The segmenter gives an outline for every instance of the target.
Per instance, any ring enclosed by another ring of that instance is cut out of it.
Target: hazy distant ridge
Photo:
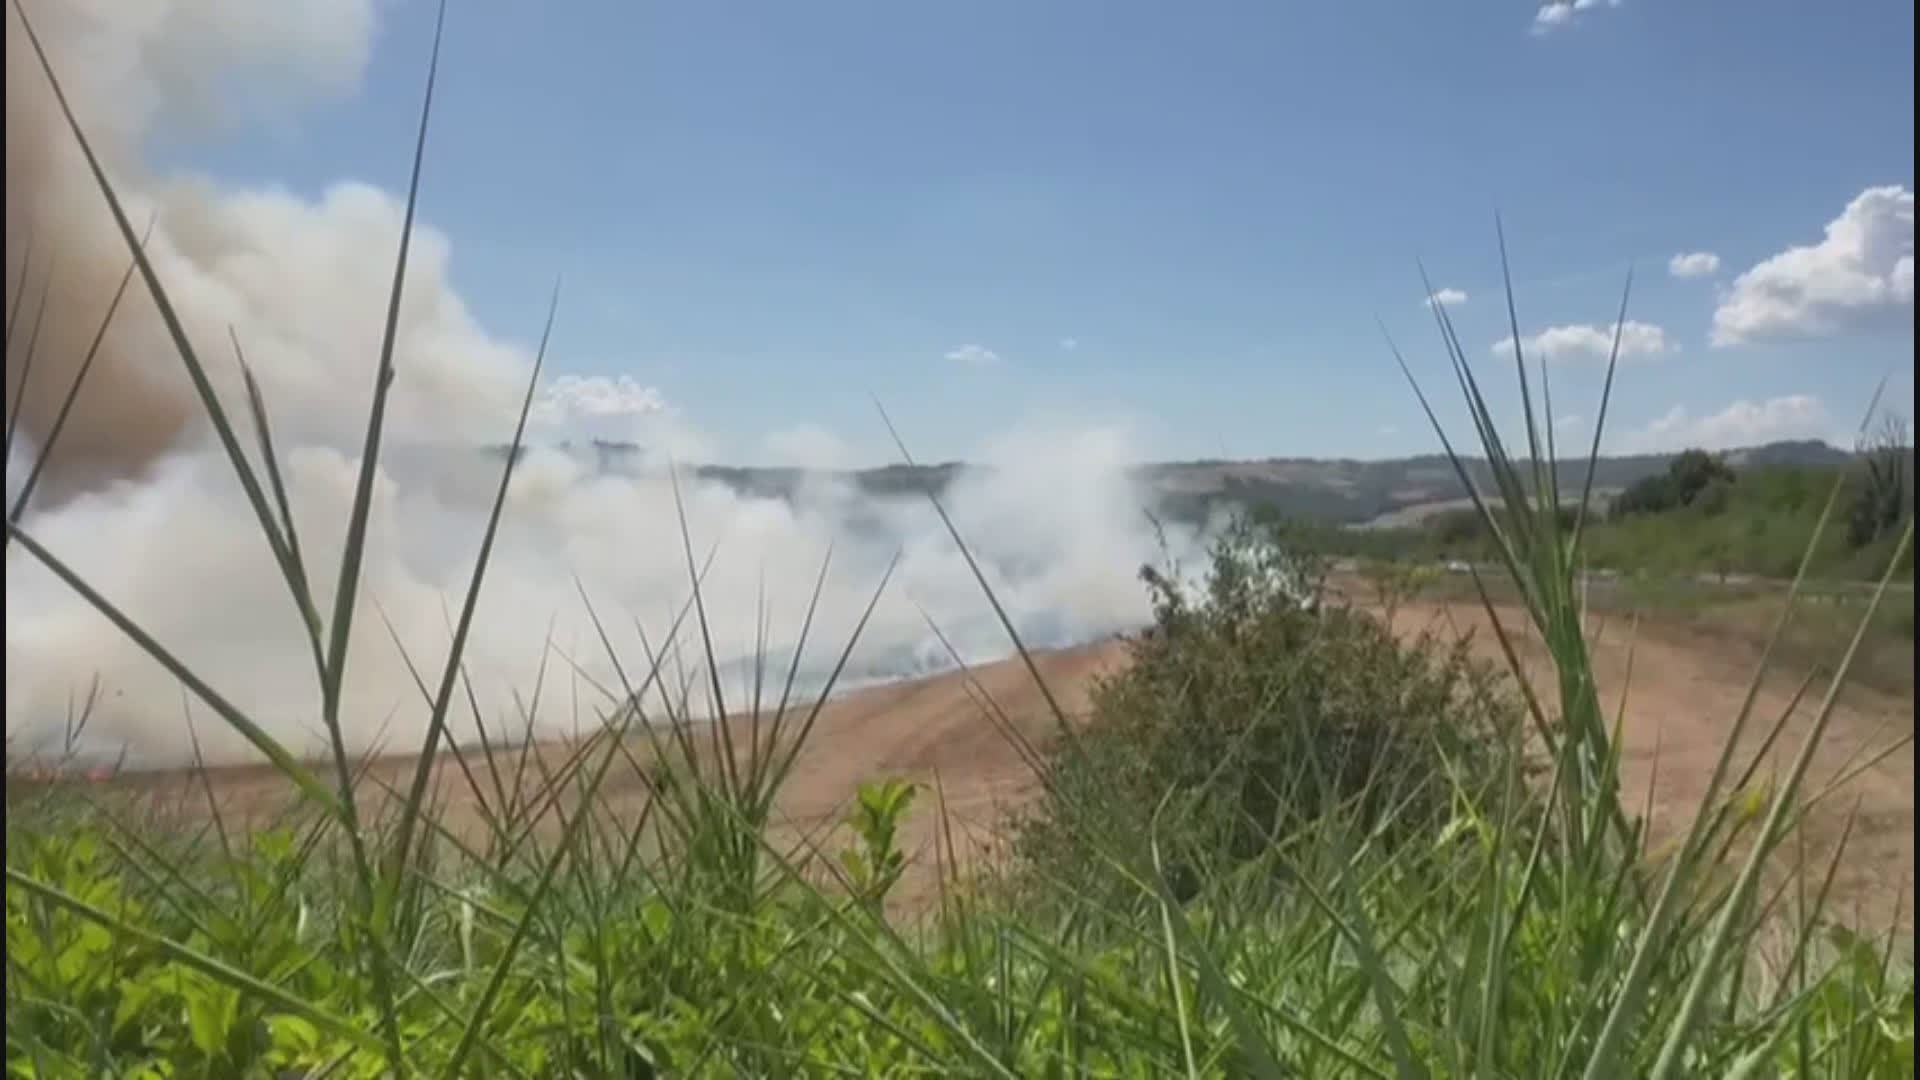
[[[1264,505],[1296,515],[1337,523],[1363,522],[1413,506],[1461,498],[1467,494],[1445,455],[1431,454],[1380,460],[1277,458],[1243,461],[1203,460],[1146,464],[1131,468],[1150,510],[1176,520],[1199,520],[1222,504]],[[791,498],[808,478],[828,477],[850,482],[865,494],[882,497],[944,491],[962,473],[991,468],[955,462],[922,465],[893,465],[872,469],[815,471],[781,467],[695,465],[696,474],[754,496]],[[1724,458],[1737,467],[1759,465],[1838,466],[1851,460],[1854,455],[1817,440],[1777,442],[1725,452]],[[1618,489],[1665,470],[1674,454],[1661,453],[1602,457],[1595,465],[1594,486],[1601,489]],[[587,445],[601,470],[624,471],[638,461],[643,450],[634,444],[598,441]],[[1586,459],[1562,460],[1561,482],[1572,487],[1585,479]],[[1468,465],[1476,483],[1486,490],[1492,480],[1485,459],[1471,458]]]

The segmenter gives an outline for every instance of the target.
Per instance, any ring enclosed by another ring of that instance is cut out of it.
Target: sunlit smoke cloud
[[[681,503],[698,560],[714,553],[703,587],[715,648],[737,703],[756,647],[782,672],[792,654],[809,590],[831,550],[832,561],[803,672],[803,692],[815,689],[891,559],[899,564],[846,675],[852,683],[931,670],[948,660],[924,621],[931,617],[971,663],[1005,654],[1009,641],[924,499],[870,497],[840,475],[820,473],[791,498],[750,497],[718,483],[681,483]],[[543,726],[591,725],[606,702],[590,688],[620,685],[575,588],[584,590],[615,641],[621,665],[635,678],[648,667],[640,627],[658,650],[690,591],[670,477],[653,467],[625,475],[601,471],[580,454],[548,449],[528,453],[518,471],[467,657],[491,723],[518,724],[511,694],[534,686],[544,654],[559,687],[538,709]],[[34,521],[36,535],[270,730],[308,749],[318,749],[313,682],[297,618],[225,465],[210,454],[171,455],[139,480],[82,496]],[[1000,444],[1013,467],[963,474],[943,497],[1023,637],[1038,647],[1068,644],[1139,624],[1147,612],[1132,571],[1160,556],[1111,432],[1029,434]],[[8,723],[63,715],[69,693],[102,672],[111,691],[91,732],[102,745],[127,745],[141,762],[179,753],[180,695],[167,676],[42,570],[12,554],[8,565]],[[470,568],[497,461],[441,454],[394,457],[377,486],[365,594],[423,670],[435,673]],[[423,711],[400,652],[372,611],[355,628],[346,707],[359,745],[382,736],[401,747],[420,736]],[[328,597],[357,465],[331,448],[300,447],[285,461],[298,524],[320,595]],[[211,755],[239,756],[245,748],[216,728],[207,743]],[[676,657],[675,670],[700,669],[698,651]],[[472,737],[470,719],[456,717],[455,735]]]

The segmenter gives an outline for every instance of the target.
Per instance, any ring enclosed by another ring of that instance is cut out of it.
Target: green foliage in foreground
[[[1910,1077],[1915,1066],[1912,969],[1823,914],[1841,843],[1826,866],[1776,885],[1767,871],[1814,799],[1803,783],[1852,657],[1843,660],[1803,742],[1766,787],[1745,735],[1771,746],[1786,719],[1737,714],[1695,820],[1651,859],[1638,821],[1621,799],[1616,744],[1592,679],[1577,585],[1585,518],[1536,509],[1562,505],[1517,354],[1529,446],[1509,453],[1441,305],[1431,305],[1494,477],[1480,510],[1491,544],[1559,678],[1523,696],[1528,736],[1485,748],[1410,724],[1428,749],[1372,738],[1346,705],[1426,719],[1464,683],[1332,611],[1297,621],[1257,617],[1252,647],[1234,636],[1261,590],[1227,590],[1163,614],[1202,633],[1155,664],[1228,678],[1196,721],[1221,727],[1196,736],[1340,767],[1312,784],[1274,786],[1275,804],[1227,801],[1194,818],[1175,807],[1213,787],[1185,782],[1180,754],[1127,781],[1155,810],[1104,821],[1067,782],[1088,750],[1056,706],[1063,736],[1050,751],[1021,743],[1055,804],[1063,851],[1004,892],[951,878],[925,923],[889,922],[883,904],[902,867],[895,844],[912,789],[884,784],[861,793],[846,854],[773,843],[774,801],[816,714],[779,703],[743,750],[734,738],[697,749],[683,708],[646,719],[632,705],[660,673],[654,656],[603,710],[600,728],[559,763],[488,746],[480,763],[441,743],[493,534],[521,440],[517,431],[438,685],[422,683],[430,730],[410,783],[382,791],[349,757],[339,716],[406,260],[402,245],[336,596],[317,596],[285,498],[263,399],[247,377],[251,453],[209,379],[111,185],[89,151],[95,177],[250,503],[313,648],[319,717],[334,741],[324,780],[32,536],[25,489],[6,519],[8,553],[45,566],[274,764],[301,799],[281,826],[240,835],[218,817],[198,831],[156,831],[151,807],[9,782],[6,845],[6,1070],[16,1077],[807,1076],[1649,1077]],[[1178,739],[1195,720],[1172,686],[1147,680],[1148,694],[1109,696],[1127,732]],[[446,827],[428,793],[439,749],[458,763],[484,813],[478,840]],[[1254,703],[1238,664],[1286,673],[1273,711],[1241,724],[1212,711]],[[646,813],[621,819],[598,796],[616,764],[649,785]],[[1216,849],[1211,828],[1223,825],[1230,859],[1189,859],[1178,894],[1169,857]],[[1356,660],[1387,665],[1386,692],[1351,683],[1373,673],[1335,670]],[[1390,707],[1393,687],[1440,687],[1417,708]],[[694,619],[707,620],[683,520]],[[1910,515],[1891,553],[1898,566],[1912,543]],[[1445,778],[1407,787],[1422,760]],[[1812,552],[1838,498],[1821,507]],[[1329,704],[1293,688],[1328,688]]]
[[[406,942],[407,986],[398,997],[409,1066],[432,1076],[446,1067],[477,1004],[500,978],[471,1076],[1085,1075],[1258,1075],[1263,1062],[1287,1076],[1561,1076],[1586,1058],[1639,926],[1629,881],[1593,881],[1558,859],[1529,860],[1525,839],[1495,820],[1464,814],[1425,851],[1392,856],[1342,828],[1287,860],[1300,882],[1282,889],[1247,878],[1214,881],[1200,897],[1133,918],[1069,907],[1046,923],[956,901],[931,930],[899,936],[857,906],[797,886],[771,887],[747,911],[725,911],[679,881],[584,863],[540,903],[528,943],[504,969],[499,965],[528,908],[532,873],[509,873],[437,891],[420,934]],[[378,1021],[362,972],[368,942],[339,919],[351,907],[350,877],[328,872],[289,830],[257,833],[231,856],[173,851],[163,864],[132,860],[113,828],[96,825],[49,835],[9,834],[10,869],[38,884],[8,886],[8,1069],[13,1076],[236,1076],[291,1075],[382,1076],[384,1066],[365,1035]],[[1752,1059],[1762,1075],[1911,1076],[1912,976],[1889,976],[1887,955],[1835,926],[1814,941],[1801,974],[1753,966],[1736,1012],[1722,1005],[1687,1055],[1685,1075],[1721,1075]],[[1686,927],[1694,946],[1663,956],[1649,975],[1655,990],[1617,1075],[1643,1075],[1701,957],[1701,925]],[[201,884],[150,880],[173,869]]]

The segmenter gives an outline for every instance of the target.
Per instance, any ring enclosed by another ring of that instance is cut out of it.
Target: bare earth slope
[[[1613,717],[1627,694],[1621,728],[1623,784],[1630,805],[1649,809],[1656,844],[1690,822],[1748,691],[1760,657],[1755,647],[1681,625],[1617,620],[1598,622],[1594,664],[1604,710]],[[1914,731],[1914,699],[1850,685],[1843,690],[1810,765],[1805,791],[1826,794],[1815,802],[1804,830],[1805,856],[1819,873],[1825,867],[1857,802],[1859,814],[1834,886],[1835,912],[1863,919],[1860,925],[1884,927],[1899,905],[1902,926],[1912,927],[1910,896],[1914,870],[1914,761],[1911,746],[1899,744]],[[1499,655],[1486,611],[1470,605],[1412,605],[1398,613],[1395,629],[1408,634],[1428,627],[1444,633],[1471,633],[1481,653]],[[1775,666],[1761,686],[1735,768],[1736,779],[1771,724],[1787,711],[1806,673]],[[1758,778],[1784,777],[1817,718],[1827,685],[1818,679],[1806,691]],[[1554,693],[1546,649],[1536,641],[1523,641],[1518,650],[1542,696]],[[1517,636],[1523,620],[1517,610],[1502,610],[1502,625]],[[1843,775],[1858,772],[1839,789],[1831,785]]]
[[[1759,661],[1757,650],[1682,626],[1642,624],[1636,629],[1618,620],[1597,625],[1596,674],[1609,717],[1628,693],[1622,728],[1623,782],[1631,805],[1649,809],[1656,845],[1692,820]],[[996,808],[1032,795],[1032,778],[980,714],[959,675],[948,675],[849,699],[832,710],[786,803],[798,819],[818,820],[863,777],[898,776],[931,781],[936,773],[956,818],[971,827],[976,847],[985,841]],[[1914,761],[1910,747],[1900,747],[1816,802],[1804,832],[1806,856],[1819,872],[1831,854],[1857,801],[1858,815],[1834,889],[1836,911],[1882,927],[1900,906],[1902,924],[1910,928],[1914,851]],[[1851,686],[1843,691],[1810,767],[1806,790],[1818,793],[1913,732],[1913,700]],[[1395,613],[1398,633],[1470,634],[1485,658],[1504,665],[1485,609],[1470,605],[1413,604]],[[1091,676],[1125,664],[1124,645],[1107,643],[1042,657],[1042,671],[1068,711],[1082,709]],[[975,673],[1002,707],[1038,737],[1053,729],[1039,694],[1017,660]],[[1757,748],[1762,733],[1787,710],[1804,673],[1778,670],[1763,681],[1743,745]],[[1760,777],[1785,774],[1817,716],[1826,686],[1816,681],[1799,704]],[[1523,637],[1521,612],[1505,608],[1500,617],[1544,699],[1555,692],[1544,647]],[[933,814],[922,812],[908,835],[930,849],[937,829]],[[1736,777],[1752,750],[1735,758]]]
[[[1025,666],[1016,658],[976,669],[859,691],[829,704],[782,797],[783,839],[795,840],[831,827],[861,780],[898,777],[938,785],[965,859],[990,850],[995,819],[1036,792],[1032,775],[988,719],[981,703],[984,692],[1031,737],[1045,742],[1057,727]],[[1609,716],[1629,689],[1623,729],[1624,782],[1633,804],[1649,806],[1657,835],[1669,835],[1693,814],[1759,659],[1751,647],[1671,624],[1642,624],[1635,633],[1618,620],[1599,627],[1594,665]],[[1914,864],[1914,762],[1906,746],[1862,771],[1844,789],[1818,802],[1806,830],[1807,858],[1824,867],[1856,801],[1859,814],[1834,893],[1839,910],[1881,927],[1910,888]],[[1913,699],[1850,687],[1841,697],[1807,780],[1812,792],[1913,731]],[[1079,722],[1095,677],[1127,662],[1124,642],[1112,641],[1035,656],[1043,677],[1064,709]],[[1498,664],[1500,655],[1484,609],[1468,604],[1415,603],[1398,609],[1394,628],[1401,633],[1471,634],[1479,651]],[[930,899],[939,879],[933,856],[940,823],[931,789],[906,824],[903,844],[923,858],[903,885],[907,905]],[[284,785],[262,769],[217,772],[215,783],[231,801],[261,809],[285,796]],[[1760,688],[1750,744],[1790,703],[1801,673],[1777,670]],[[1782,774],[1813,722],[1825,688],[1816,683],[1799,706],[1774,756]],[[451,768],[441,769],[449,820],[473,822],[472,794]],[[1553,693],[1543,648],[1523,639],[1518,650],[1543,696]],[[637,775],[611,784],[609,798],[631,814],[645,794]],[[389,759],[374,767],[397,784],[411,767],[405,759]],[[183,783],[178,775],[132,781],[163,790]],[[1511,608],[1500,612],[1503,625],[1520,637],[1521,615]],[[1910,903],[1900,921],[1911,927]]]

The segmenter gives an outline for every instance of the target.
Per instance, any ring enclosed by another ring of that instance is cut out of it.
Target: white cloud
[[[1569,414],[1559,417],[1555,422],[1555,429],[1560,430],[1573,430],[1583,426],[1583,418],[1576,414]]]
[[[1376,430],[1378,435],[1390,437],[1399,434],[1399,428],[1394,425],[1381,425]]]
[[[1549,328],[1523,340],[1525,351],[1549,360],[1584,359],[1605,359],[1612,353],[1614,337],[1614,327],[1590,324],[1574,324]],[[1623,359],[1679,351],[1679,346],[1669,341],[1664,329],[1656,325],[1629,320],[1620,326],[1619,356]],[[1490,351],[1497,356],[1511,355],[1514,340],[1509,336],[1494,344]]]
[[[1826,229],[1824,239],[1815,245],[1792,247],[1757,264],[1737,278],[1714,311],[1712,341],[1717,346],[1835,336],[1899,323],[1911,327],[1914,259],[1914,194],[1905,186],[1884,186],[1864,189]]]
[[[1062,350],[1069,351],[1075,351],[1080,345],[1078,338],[1067,337],[1060,340],[1059,345]]]
[[[1812,395],[1794,394],[1759,401],[1737,400],[1720,411],[1696,417],[1679,405],[1641,429],[1628,433],[1624,440],[1625,449],[1651,451],[1697,447],[1717,451],[1765,444],[1770,442],[1793,439],[1825,438],[1835,427],[1824,405]]]
[[[1672,276],[1680,278],[1694,278],[1712,275],[1720,269],[1721,261],[1718,255],[1710,252],[1693,252],[1673,255],[1669,263],[1669,271]]]
[[[657,388],[641,384],[630,375],[606,376],[602,375],[584,376],[568,374],[556,377],[535,402],[532,418],[542,423],[562,425],[575,421],[599,421],[669,412],[666,400]]]
[[[1574,25],[1576,14],[1593,10],[1603,6],[1611,8],[1619,8],[1621,0],[1554,0],[1537,8],[1531,31],[1538,36]]]
[[[1447,306],[1458,306],[1466,303],[1469,298],[1465,291],[1455,288],[1440,288],[1428,299],[1422,303],[1430,307],[1436,303]]]
[[[1534,19],[1534,29],[1536,33],[1545,33],[1571,23],[1574,12],[1573,4],[1569,2],[1556,2],[1546,4],[1539,8]]]
[[[944,358],[950,361],[971,366],[986,366],[1000,363],[1001,357],[992,350],[977,344],[964,344],[946,353]]]

